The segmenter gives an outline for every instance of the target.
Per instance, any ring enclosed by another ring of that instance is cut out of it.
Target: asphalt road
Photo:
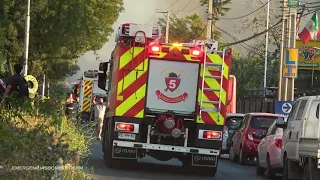
[[[188,180],[210,180],[214,178],[207,176],[198,176],[187,173],[180,167],[181,163],[177,160],[172,160],[164,163],[168,165],[160,165],[164,162],[160,162],[150,157],[146,157],[138,160],[139,162],[138,167],[122,169],[109,169],[105,164],[102,156],[101,145],[101,141],[94,140],[91,149],[91,154],[88,160],[87,165],[89,168],[93,168],[95,179],[100,180],[146,180],[150,179],[155,180],[181,180],[179,179]],[[226,156],[222,156],[219,162],[218,170],[215,179],[220,180],[265,180],[266,178],[257,176],[255,172],[255,166],[254,161],[248,164],[243,166],[229,161]],[[280,175],[276,180],[281,179]]]

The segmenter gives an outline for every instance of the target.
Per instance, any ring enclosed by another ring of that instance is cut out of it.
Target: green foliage
[[[117,19],[120,12],[124,11],[123,4],[123,0],[114,0],[110,1],[100,0],[93,1],[77,0],[61,1],[39,0],[31,0],[31,15],[29,53],[29,73],[37,77],[45,72],[50,81],[56,81],[63,80],[66,76],[74,74],[79,69],[75,65],[77,57],[88,51],[101,49],[104,43],[108,41],[108,37],[113,31],[112,26]],[[2,0],[2,5],[0,8],[0,56],[7,60],[12,60],[12,62],[18,62],[18,58],[23,55],[23,51],[25,19],[27,3],[23,0]]]
[[[189,42],[194,39],[204,39],[206,34],[206,26],[203,22],[201,17],[197,14],[193,14],[193,15],[180,18],[173,14],[170,18],[169,39],[170,42]],[[162,27],[163,33],[163,34],[167,33],[165,32],[166,24],[166,19],[162,18],[160,18],[158,24]]]
[[[28,102],[13,104],[12,109],[6,109],[1,103],[0,114],[0,142],[1,146],[0,151],[0,161],[5,169],[0,172],[0,173],[4,179],[51,179],[54,173],[54,170],[32,170],[26,171],[18,170],[14,170],[15,167],[20,166],[26,166],[41,167],[48,166],[52,167],[59,166],[58,161],[61,157],[66,162],[73,163],[73,165],[79,166],[79,161],[74,161],[72,159],[86,157],[88,154],[88,147],[92,139],[93,138],[89,135],[93,133],[81,128],[66,119],[61,112],[62,106],[58,104],[54,105],[50,99],[44,100],[35,100],[32,104]],[[89,179],[88,175],[81,171],[73,172],[74,170],[70,169],[62,175],[68,174],[69,178],[73,177],[77,177],[77,179]]]
[[[258,89],[263,88],[264,68],[264,57],[260,55],[254,54],[250,54],[246,57],[242,56],[234,56],[233,59],[231,67],[231,74],[235,75],[237,79],[237,91],[238,97],[242,97],[244,96],[247,89]],[[267,78],[267,85],[270,87],[277,87],[278,85],[279,67],[279,61],[275,58],[271,56],[269,58]]]
[[[227,12],[231,9],[227,7],[226,6],[231,3],[231,0],[213,0],[213,12],[214,10],[213,17],[219,18],[217,17],[215,12],[217,12],[218,15],[224,16],[226,12]],[[200,0],[200,2],[202,6],[206,6],[208,7],[209,0]],[[215,11],[215,9],[216,7],[217,11]]]

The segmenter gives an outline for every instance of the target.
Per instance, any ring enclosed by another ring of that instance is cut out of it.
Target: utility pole
[[[294,78],[285,78],[283,77],[284,55],[284,48],[295,48],[296,44],[296,36],[297,28],[296,30],[297,19],[297,8],[288,8],[288,0],[284,0],[283,2],[282,17],[282,31],[281,44],[280,65],[279,81],[278,94],[278,101],[293,101],[294,99]]]
[[[213,11],[213,0],[209,0],[208,7],[207,22],[207,34],[206,36],[207,40],[211,40],[212,38],[212,31],[213,33],[212,27]]]
[[[168,43],[169,37],[169,33],[170,19],[170,11],[171,10],[167,11],[167,19],[166,28],[166,32],[165,43]]]
[[[165,43],[168,43],[169,39],[169,33],[170,19],[171,10],[167,10],[169,11],[159,12],[156,13],[166,13],[167,15],[166,30],[165,39]]]
[[[267,30],[266,34],[265,47],[265,59],[264,74],[264,90],[267,86],[267,67],[268,63],[267,65],[268,57],[268,52],[269,34]],[[266,0],[268,1],[267,4],[267,12],[266,25],[266,29],[269,29],[269,22],[270,14],[269,16],[270,12],[270,0]]]
[[[29,38],[30,22],[30,6],[31,0],[28,0],[27,9],[27,14],[25,28],[25,34],[24,51],[24,60],[23,75],[25,76],[27,75],[28,67],[28,59],[29,43]]]
[[[45,74],[43,74],[43,78],[42,89],[42,97],[46,96],[45,95],[46,81]]]

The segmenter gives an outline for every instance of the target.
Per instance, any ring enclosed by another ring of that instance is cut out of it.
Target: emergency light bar
[[[137,33],[137,32],[142,32],[144,33],[146,38],[151,38],[155,39],[160,38],[161,34],[161,27],[159,26],[153,26],[145,25],[130,23],[125,23],[127,24],[122,24],[118,29],[118,31],[116,37],[116,42],[119,41],[120,37],[136,37]],[[138,38],[138,42],[139,41],[141,40],[142,41],[141,37],[140,40]],[[141,36],[141,33],[140,34],[139,36]]]

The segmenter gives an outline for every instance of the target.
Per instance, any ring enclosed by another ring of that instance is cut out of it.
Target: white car
[[[266,137],[262,139],[258,146],[257,150],[256,165],[256,171],[258,175],[266,175],[266,177],[271,179],[275,177],[277,172],[282,172],[281,154],[282,142],[283,133],[283,129],[276,126],[276,122],[274,122],[267,132]]]

